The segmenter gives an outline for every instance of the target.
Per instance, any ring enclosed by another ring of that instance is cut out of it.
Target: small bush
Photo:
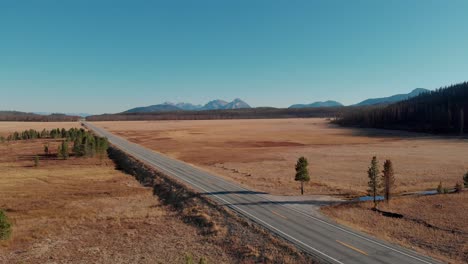
[[[441,181],[437,187],[437,193],[442,194],[444,190],[443,189],[442,183]]]
[[[0,210],[0,240],[5,240],[9,238],[11,233],[11,225],[6,215],[3,210]]]
[[[201,257],[199,261],[199,264],[207,264],[207,260],[203,257]]]
[[[444,194],[448,194],[449,193],[449,189],[447,188],[443,188],[443,192]]]
[[[455,192],[456,193],[460,193],[462,191],[462,187],[461,183],[457,182],[454,188]]]
[[[34,166],[37,167],[39,166],[39,157],[36,155],[34,159]]]
[[[185,264],[194,264],[193,261],[193,257],[189,254],[188,253],[185,257]]]

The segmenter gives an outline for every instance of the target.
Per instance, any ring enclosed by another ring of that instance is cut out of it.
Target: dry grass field
[[[451,188],[468,169],[468,139],[447,138],[395,131],[343,128],[331,125],[324,119],[271,119],[267,120],[221,120],[199,121],[138,121],[116,122],[96,122],[96,124],[130,140],[170,156],[190,163],[249,186],[257,190],[286,195],[298,195],[300,185],[294,181],[294,166],[297,158],[303,155],[308,158],[310,166],[311,182],[306,188],[306,194],[334,194],[357,195],[366,191],[367,171],[372,156],[376,155],[383,165],[384,159],[392,159],[395,168],[399,193],[436,188],[440,180]]]
[[[39,167],[33,167],[33,156],[42,153],[45,140],[32,140],[0,144],[0,208],[5,210],[12,223],[13,233],[9,240],[0,242],[0,263],[184,263],[185,255],[192,255],[197,262],[200,257],[206,257],[209,263],[232,263],[233,261],[219,246],[212,244],[209,238],[200,234],[197,228],[185,223],[152,195],[152,189],[143,187],[130,176],[116,170],[112,161],[106,158],[102,160],[90,158],[71,158],[67,160],[59,160],[49,157],[41,157]],[[32,126],[30,122],[28,127],[14,124],[13,129],[2,127],[3,132],[31,128],[40,129],[44,124]],[[59,142],[48,140],[53,151]]]
[[[385,239],[410,247],[452,263],[468,263],[468,192],[468,190],[460,194],[449,194],[414,197],[399,197],[389,204],[381,203],[378,208],[383,211],[403,214],[404,218],[391,218],[370,210],[373,204],[369,202],[352,204],[344,204],[322,208],[324,213],[341,223]]]

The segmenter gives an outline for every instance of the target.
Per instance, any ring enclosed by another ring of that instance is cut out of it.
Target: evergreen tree
[[[83,156],[83,148],[81,142],[79,138],[75,138],[73,146],[72,151],[73,152],[75,156],[80,157],[78,156]]]
[[[69,152],[68,141],[66,140],[62,142],[63,146],[62,148],[63,152],[63,156],[65,157],[66,160],[69,156]]]
[[[393,189],[394,189],[395,184],[395,180],[393,166],[391,160],[386,160],[384,164],[383,177],[383,191],[385,199],[387,203],[390,201]]]
[[[60,132],[62,138],[67,138],[67,132],[63,127],[61,130],[61,134]]]
[[[376,157],[374,156],[371,161],[371,165],[368,169],[368,176],[369,180],[368,185],[369,189],[368,190],[368,194],[373,197],[374,206],[374,210],[377,206],[377,202],[376,198],[378,194],[378,190],[380,185],[379,179],[378,162]]]
[[[107,138],[101,137],[95,137],[96,139],[97,144],[96,145],[96,151],[101,159],[105,156],[108,148],[108,142]]]
[[[45,129],[42,130],[40,136],[41,134],[41,138],[47,138],[48,136],[48,131]]]
[[[64,144],[60,144],[58,147],[57,152],[57,158],[63,158],[62,153],[63,155],[62,146]]]
[[[49,155],[49,146],[50,145],[46,144],[44,146],[44,151],[45,155]]]
[[[59,147],[60,152],[60,156],[64,159],[68,159],[69,155],[68,148],[68,141],[64,140],[62,143],[60,149]]]
[[[304,193],[304,182],[309,182],[310,180],[310,178],[308,170],[308,160],[304,157],[300,157],[297,162],[295,167],[296,173],[295,177],[295,181],[300,181],[301,183],[301,195],[305,194]]]
[[[17,141],[15,140],[20,140],[21,139],[19,133],[15,131],[13,134],[13,138],[12,136],[13,140]]]

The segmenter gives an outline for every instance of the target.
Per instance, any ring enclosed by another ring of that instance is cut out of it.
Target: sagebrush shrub
[[[2,210],[0,210],[0,240],[4,240],[8,239],[11,233],[11,225],[4,211]]]

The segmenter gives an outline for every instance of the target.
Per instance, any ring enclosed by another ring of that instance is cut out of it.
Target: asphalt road
[[[180,161],[168,157],[139,145],[130,142],[90,123],[84,121],[84,125],[99,135],[107,137],[112,144],[128,154],[166,174],[183,182],[217,202],[228,207],[243,216],[259,224],[294,244],[299,248],[312,255],[321,262],[328,263],[357,263],[361,264],[376,263],[402,264],[407,263],[440,263],[432,259],[410,250],[380,240],[350,229],[323,218],[319,218],[296,209],[284,203],[270,200],[264,194],[249,190],[239,185]]]

